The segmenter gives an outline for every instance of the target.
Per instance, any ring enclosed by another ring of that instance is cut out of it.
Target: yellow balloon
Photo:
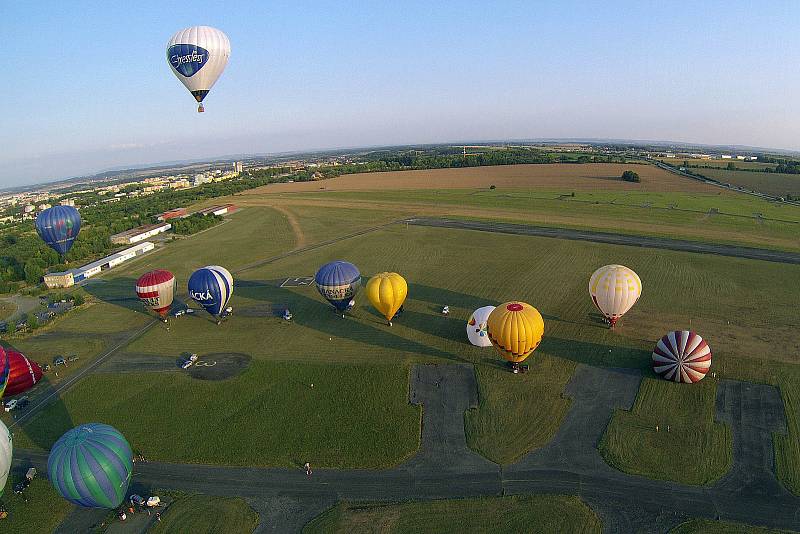
[[[366,293],[368,298],[374,307],[390,322],[407,297],[407,284],[404,278],[398,274],[393,272],[382,272],[372,277],[368,282],[366,286]]]
[[[487,334],[494,347],[508,362],[519,363],[526,359],[540,344],[544,331],[544,321],[538,310],[527,303],[519,302],[507,302],[495,308],[489,316],[487,323]]]

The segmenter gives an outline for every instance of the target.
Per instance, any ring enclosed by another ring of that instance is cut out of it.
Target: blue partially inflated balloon
[[[43,211],[38,215],[35,222],[36,230],[43,241],[62,256],[66,255],[72,246],[80,231],[81,225],[81,219],[78,210],[70,206],[54,206]]]
[[[65,433],[52,447],[48,460],[48,477],[55,488],[66,500],[79,506],[93,508],[116,508],[123,502],[131,478],[133,465],[131,447],[122,434],[111,426],[100,423],[89,423],[74,428]]]
[[[354,264],[344,261],[338,260],[323,265],[317,272],[315,276],[315,283],[320,294],[338,310],[342,311],[346,310],[361,287],[361,274]]]
[[[233,278],[228,270],[219,266],[206,266],[194,272],[188,282],[189,296],[203,306],[204,309],[214,316],[219,316],[228,304],[233,292]]]

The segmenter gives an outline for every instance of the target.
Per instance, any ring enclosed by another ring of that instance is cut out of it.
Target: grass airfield
[[[710,341],[717,376],[779,385],[785,406],[789,433],[775,436],[777,475],[794,493],[800,493],[800,342],[796,305],[799,295],[800,266],[630,247],[394,224],[315,248],[315,244],[371,229],[424,209],[439,207],[435,192],[374,193],[375,203],[348,192],[320,205],[315,195],[269,194],[225,198],[246,207],[224,224],[194,237],[182,239],[106,274],[85,288],[94,303],[54,324],[49,330],[12,343],[33,358],[47,363],[55,352],[81,354],[80,366],[150,321],[132,294],[136,276],[157,266],[175,272],[182,300],[190,272],[209,263],[223,264],[235,273],[234,315],[218,327],[203,311],[152,327],[14,432],[16,448],[48,448],[68,427],[99,419],[121,429],[136,450],[151,460],[229,465],[298,466],[309,460],[317,467],[391,467],[412,455],[419,446],[421,409],[408,403],[408,371],[413,362],[472,362],[480,389],[479,407],[464,414],[469,446],[496,463],[507,464],[550,441],[571,405],[563,391],[578,364],[640,368],[645,377],[633,410],[618,412],[607,429],[602,452],[610,464],[627,472],[692,484],[707,484],[723,476],[731,464],[730,432],[713,418],[717,382],[711,377],[693,386],[664,383],[648,370],[654,342],[670,329],[692,328]],[[312,275],[321,264],[334,259],[352,260],[366,277],[383,270],[396,270],[410,282],[405,314],[390,329],[360,294],[353,314],[342,320],[311,286],[279,287],[286,278]],[[531,373],[512,376],[492,348],[473,348],[465,339],[465,321],[476,307],[520,298],[539,308],[545,319],[545,339],[529,360]],[[613,332],[601,323],[587,295],[587,279],[596,266],[619,262],[637,270],[643,281],[644,295]],[[225,380],[201,380],[178,368],[175,361],[187,350],[207,359],[235,353],[248,356],[248,363]],[[538,203],[515,202],[500,218],[526,221],[542,216]],[[737,239],[785,239],[784,230],[753,223],[752,235],[742,234]],[[483,206],[460,201],[469,195],[456,191],[444,195],[459,209],[480,211]],[[595,229],[599,222],[588,213],[570,210],[569,216]],[[287,305],[295,315],[291,324],[272,316],[272,309]],[[701,237],[704,227],[686,220],[683,227]],[[654,424],[670,424],[674,432],[654,434]],[[438,314],[443,304],[451,305],[450,317]],[[543,193],[531,186],[530,196]]]

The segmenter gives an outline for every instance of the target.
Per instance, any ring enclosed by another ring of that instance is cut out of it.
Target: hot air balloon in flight
[[[132,473],[133,461],[131,447],[122,434],[111,426],[100,423],[87,423],[69,430],[53,445],[48,460],[48,476],[58,493],[68,501],[79,506],[91,508],[116,508],[124,501]]]
[[[176,288],[176,280],[173,274],[166,270],[159,269],[144,274],[137,280],[135,288],[137,295],[144,305],[156,312],[165,319],[173,301]]]
[[[4,490],[10,471],[12,461],[13,445],[12,436],[10,432],[3,422],[0,420],[0,497],[2,497]]]
[[[78,210],[70,206],[64,206],[58,205],[44,210],[37,215],[35,223],[37,232],[43,241],[54,250],[63,258],[71,248],[80,231],[81,225],[81,219]]]
[[[403,304],[407,295],[408,289],[406,280],[398,274],[393,272],[382,272],[372,277],[368,282],[365,290],[368,298],[372,304],[387,320],[391,326],[393,318]]]
[[[30,360],[21,353],[12,349],[6,349],[9,365],[9,373],[5,391],[0,395],[4,398],[26,392],[41,380],[43,373],[41,368],[37,363]]]
[[[206,266],[195,271],[191,276],[188,282],[189,297],[202,305],[207,312],[218,318],[225,309],[233,293],[234,284],[232,276],[228,270],[220,266]]]
[[[361,274],[354,264],[344,261],[336,260],[323,265],[317,272],[315,276],[315,283],[320,294],[340,312],[350,309],[354,303],[354,298],[361,286]]]
[[[227,65],[231,51],[229,39],[221,30],[207,26],[196,26],[183,29],[174,34],[167,44],[166,58],[174,74],[192,94],[198,103],[198,112],[203,112],[204,108],[202,102]]]
[[[512,301],[501,305],[491,312],[487,321],[487,332],[491,342],[502,357],[511,363],[514,372],[518,372],[520,362],[524,361],[540,344],[544,331],[544,321],[538,310],[527,303]]]
[[[712,357],[712,352],[706,341],[693,331],[672,331],[663,337],[657,344],[652,355],[654,372],[666,379],[677,382],[690,383],[698,382],[705,377],[711,365]]]
[[[589,279],[589,293],[595,305],[606,318],[613,329],[617,322],[638,300],[642,291],[642,284],[640,278],[633,270],[621,265],[606,265],[596,270]]]
[[[487,333],[487,324],[488,318],[492,311],[495,310],[495,306],[485,306],[475,310],[471,316],[467,323],[466,330],[468,338],[471,344],[480,347],[488,347],[492,345]]]

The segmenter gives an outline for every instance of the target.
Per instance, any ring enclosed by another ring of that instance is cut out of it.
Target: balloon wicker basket
[[[202,103],[198,104],[198,110],[197,108],[198,113],[203,113],[205,111]]]
[[[518,362],[508,362],[511,372],[515,374],[526,373],[528,372],[529,368],[528,364],[522,364]]]

